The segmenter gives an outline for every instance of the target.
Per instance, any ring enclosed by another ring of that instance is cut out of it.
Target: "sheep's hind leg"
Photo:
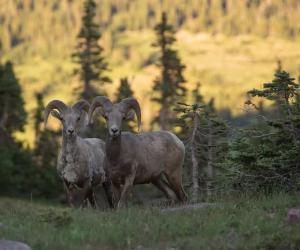
[[[183,188],[182,183],[182,177],[180,176],[174,175],[176,176],[165,174],[166,177],[169,183],[171,188],[175,193],[179,201],[184,202],[188,201],[187,200],[187,196]]]
[[[176,196],[174,192],[171,189],[167,183],[163,180],[163,176],[161,175],[159,178],[154,181],[151,182],[160,190],[164,193],[169,200],[174,201],[176,200]]]
[[[112,183],[111,187],[112,189],[112,200],[113,208],[117,208],[117,206],[121,196],[121,187],[118,185],[116,185]]]

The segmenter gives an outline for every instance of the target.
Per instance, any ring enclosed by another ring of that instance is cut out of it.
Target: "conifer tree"
[[[294,139],[298,138],[298,129],[295,127],[293,115],[293,103],[298,93],[299,88],[299,84],[294,82],[295,79],[290,77],[288,73],[284,71],[276,70],[274,80],[270,83],[265,83],[262,90],[254,89],[248,92],[251,96],[255,97],[256,96],[264,98],[268,100],[274,101],[275,108],[279,111],[282,117],[283,121],[276,121],[282,124],[281,125],[291,132]]]
[[[265,126],[255,124],[240,131],[231,145],[225,166],[230,169],[232,182],[236,186],[243,190],[253,191],[262,190],[269,192],[275,189],[286,190],[293,190],[297,189],[300,178],[299,164],[300,160],[299,154],[300,146],[299,132],[300,126],[300,107],[298,103],[299,84],[294,81],[287,72],[281,70],[276,70],[273,81],[269,83],[265,83],[262,90],[254,89],[248,92],[252,96],[260,97],[269,100],[273,102],[272,110],[268,113],[264,112],[262,116]],[[246,103],[255,107],[251,100]]]
[[[171,24],[167,24],[167,17],[166,13],[162,13],[161,22],[155,26],[156,40],[153,46],[160,49],[160,54],[159,61],[157,65],[160,70],[160,76],[155,79],[154,85],[154,89],[156,96],[153,100],[161,105],[159,113],[159,116],[154,119],[154,122],[157,122],[162,129],[170,129],[170,123],[174,118],[174,114],[172,114],[172,111],[175,106],[176,102],[183,102],[186,94],[186,89],[184,85],[185,81],[183,75],[183,71],[185,67],[181,62],[179,58],[176,50],[172,48],[172,46],[176,40],[175,36],[175,32]]]
[[[115,96],[116,102],[120,102],[122,99],[130,97],[133,97],[134,94],[131,88],[127,77],[125,78],[121,78],[120,80],[120,84]]]
[[[131,88],[129,83],[128,78],[121,78],[120,80],[120,84],[115,96],[115,98],[116,102],[120,102],[122,99],[135,96],[134,95],[134,93]],[[130,121],[124,121],[124,123],[123,127],[124,131],[134,131],[134,124]]]
[[[203,170],[203,166],[200,158],[199,149],[200,138],[199,137],[199,132],[201,116],[200,112],[203,107],[197,104],[189,105],[181,103],[179,108],[174,109],[182,114],[181,118],[187,124],[188,120],[190,120],[190,125],[189,132],[187,135],[186,145],[187,153],[188,157],[191,162],[190,166],[191,166],[190,174],[191,178],[192,192],[192,200],[197,201],[199,197],[199,189],[200,187],[199,182],[200,176]]]
[[[227,151],[227,133],[228,131],[226,123],[217,115],[214,104],[214,99],[212,98],[205,107],[204,112],[204,121],[202,129],[202,135],[204,136],[206,144],[204,146],[204,150],[206,153],[205,161],[206,159],[206,170],[207,174],[206,178],[207,190],[207,195],[210,196],[215,186],[216,165],[221,162],[224,158]]]
[[[195,87],[192,91],[192,102],[195,103],[200,104],[204,104],[204,98],[200,91],[201,84],[199,83],[201,82],[197,82]]]
[[[84,14],[82,18],[82,26],[80,31],[78,35],[78,39],[77,50],[73,55],[74,61],[80,65],[80,68],[76,70],[76,73],[80,74],[81,79],[83,82],[83,88],[81,92],[81,97],[90,101],[95,95],[103,94],[103,90],[102,88],[106,83],[110,83],[112,81],[104,73],[108,70],[108,66],[103,55],[103,48],[99,44],[99,40],[101,37],[100,29],[99,25],[95,22],[96,10],[96,4],[94,0],[86,0],[84,3]]]
[[[50,186],[43,177],[47,177],[44,174],[37,170],[35,165],[32,160],[32,156],[30,151],[23,148],[21,143],[14,139],[13,134],[14,132],[23,130],[26,120],[26,114],[20,86],[19,82],[15,75],[12,62],[8,62],[5,64],[0,66],[0,145],[0,176],[1,188],[0,193],[6,195],[27,195],[30,193],[33,195],[39,195],[43,193],[44,198],[45,194],[53,191],[57,185]],[[55,172],[52,176],[53,178],[57,178]],[[50,176],[51,175],[47,175],[48,180]]]
[[[25,125],[26,117],[26,113],[24,107],[24,102],[21,93],[21,88],[18,80],[15,75],[12,62],[8,62],[4,65],[0,65],[0,128],[9,138],[12,134],[12,133],[18,130],[23,130],[23,126]]]
[[[179,107],[174,110],[182,114],[180,119],[184,120],[185,125],[188,125],[189,129],[187,130],[186,137],[187,161],[191,161],[187,165],[192,167],[190,172],[192,187],[192,200],[197,201],[200,195],[200,187],[207,188],[206,195],[211,195],[215,180],[215,166],[224,158],[227,140],[226,138],[227,134],[227,128],[225,122],[218,117],[215,110],[213,100],[210,100],[208,104],[204,103],[203,98],[199,90],[200,85],[198,83],[193,91],[192,90],[193,100],[198,102],[191,105],[183,103],[178,103]]]

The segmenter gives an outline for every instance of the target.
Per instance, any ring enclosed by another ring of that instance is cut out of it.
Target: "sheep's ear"
[[[55,110],[52,110],[51,113],[52,116],[61,121],[62,120],[62,116],[59,114],[60,113]]]
[[[132,109],[128,111],[125,118],[127,120],[134,120],[135,114],[134,109],[133,111]]]

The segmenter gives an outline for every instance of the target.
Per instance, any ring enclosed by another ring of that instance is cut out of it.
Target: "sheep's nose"
[[[71,136],[74,132],[74,129],[73,128],[69,128],[68,131],[68,132]]]
[[[113,134],[117,134],[119,130],[117,129],[119,128],[113,127],[112,126],[111,131]]]

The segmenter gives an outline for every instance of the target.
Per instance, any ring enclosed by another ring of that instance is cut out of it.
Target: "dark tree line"
[[[37,95],[38,107],[35,112],[35,125],[36,143],[34,151],[24,148],[21,142],[16,140],[14,134],[18,131],[22,131],[25,125],[27,114],[24,108],[24,102],[21,93],[21,88],[18,80],[16,76],[11,61],[0,65],[0,118],[1,122],[0,133],[0,178],[1,186],[0,195],[20,195],[28,197],[56,197],[60,191],[60,187],[54,166],[56,165],[55,159],[57,150],[57,142],[51,133],[41,129],[43,106],[41,95]]]
[[[254,191],[294,190],[299,189],[300,171],[299,172],[300,128],[300,99],[299,84],[279,65],[272,82],[264,84],[263,90],[254,89],[248,92],[249,99],[246,103],[256,117],[250,125],[238,129],[230,127],[220,116],[214,105],[213,99],[207,101],[200,93],[200,84],[196,84],[190,99],[185,84],[184,72],[185,66],[181,61],[177,50],[173,47],[176,41],[174,27],[168,22],[167,13],[162,13],[160,21],[154,28],[156,38],[153,45],[160,53],[156,63],[159,73],[154,82],[154,96],[153,101],[159,105],[159,112],[152,122],[161,128],[174,131],[186,143],[185,185],[190,187],[191,196],[193,200],[204,199],[219,190]],[[60,133],[43,127],[44,93],[36,93],[36,108],[33,113],[35,141],[33,150],[25,148],[23,144],[16,140],[14,134],[23,130],[28,115],[25,111],[21,88],[11,62],[0,64],[0,140],[0,180],[2,187],[0,194],[30,195],[44,197],[58,197],[61,185],[56,173],[56,161],[60,138]],[[107,77],[108,69],[102,47],[98,44],[101,37],[100,26],[96,21],[96,1],[86,0],[83,8],[82,26],[78,35],[78,43],[72,56],[78,67],[76,73],[81,79],[82,86],[76,90],[77,98],[83,98],[90,101],[95,95],[105,95],[105,85],[112,81]],[[114,97],[116,102],[134,95],[128,77],[120,78],[120,84]],[[100,119],[94,126],[83,136],[105,137],[105,127]],[[271,101],[273,105],[268,109],[256,104],[256,98]],[[222,1],[222,12],[229,13],[230,1]],[[135,130],[132,122],[125,125],[126,130]],[[207,4],[207,11],[211,10]],[[248,1],[251,6],[252,1]]]

